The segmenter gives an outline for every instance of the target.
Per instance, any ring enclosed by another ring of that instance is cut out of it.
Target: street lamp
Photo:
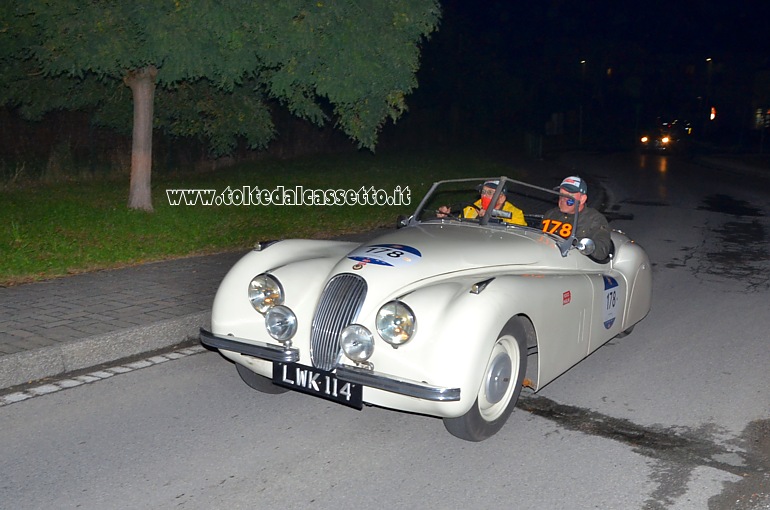
[[[581,84],[580,93],[579,116],[579,125],[578,144],[582,149],[583,129],[583,104],[585,84],[586,70],[586,65],[587,61],[583,59],[580,61],[581,71]]]
[[[702,115],[702,131],[704,135],[710,132],[709,121],[713,121],[715,112],[713,106],[712,87],[713,59],[710,57],[706,57],[707,69],[707,84],[704,96],[704,106],[710,108],[708,120],[703,110],[700,111],[698,115]]]
[[[712,71],[713,69],[712,64],[713,66],[713,61],[711,57],[707,57],[706,59],[707,65],[707,89],[706,94],[710,99],[711,93]]]

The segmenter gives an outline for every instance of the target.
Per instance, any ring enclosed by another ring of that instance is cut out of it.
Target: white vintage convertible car
[[[573,238],[566,239],[541,231],[539,217],[557,202],[558,192],[502,177],[491,203],[505,189],[508,200],[525,212],[527,227],[506,222],[512,215],[503,208],[470,220],[463,211],[477,200],[484,178],[443,181],[433,185],[412,216],[400,220],[399,227],[363,244],[331,240],[286,240],[260,243],[228,272],[215,296],[210,331],[201,329],[201,342],[232,360],[245,383],[264,393],[299,391],[360,409],[365,404],[441,417],[449,433],[466,440],[480,441],[498,432],[511,414],[524,384],[536,392],[612,338],[625,335],[648,314],[651,304],[651,268],[646,252],[623,233],[613,230],[611,256],[600,262],[588,257],[592,242]]]

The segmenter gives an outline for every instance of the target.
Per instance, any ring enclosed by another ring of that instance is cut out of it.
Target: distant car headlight
[[[411,309],[406,305],[399,301],[391,301],[381,307],[376,316],[376,327],[379,334],[384,340],[393,346],[397,347],[409,341],[415,331],[416,323],[416,319]]]
[[[641,142],[643,143],[647,143],[649,140],[650,139],[646,136],[642,136],[641,138]]]
[[[669,137],[663,137],[661,140],[662,143],[665,144],[669,143],[670,139]]]
[[[248,291],[248,297],[252,305],[259,313],[264,314],[272,307],[283,304],[284,300],[283,289],[277,280],[273,277],[267,274],[262,274],[253,278],[249,284]]]
[[[359,363],[367,361],[372,355],[374,350],[374,339],[372,334],[366,327],[356,324],[352,324],[343,329],[340,335],[340,344],[343,351],[348,358],[355,362]]]
[[[291,339],[297,331],[297,317],[291,309],[282,305],[278,305],[270,308],[265,315],[265,325],[270,336],[279,341],[283,342]]]

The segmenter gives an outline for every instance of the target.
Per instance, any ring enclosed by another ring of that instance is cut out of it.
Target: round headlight
[[[265,314],[269,308],[282,304],[284,300],[283,291],[278,281],[272,276],[266,274],[262,274],[253,278],[249,284],[248,291],[248,297],[253,307],[260,313]]]
[[[340,335],[340,344],[343,351],[348,358],[357,363],[364,362],[372,356],[374,349],[374,341],[372,333],[366,328],[360,325],[352,324],[343,329]]]
[[[265,325],[270,336],[279,341],[283,342],[292,338],[296,332],[297,328],[297,317],[290,308],[282,305],[278,305],[270,308],[265,315]]]
[[[380,336],[387,342],[396,347],[409,341],[415,331],[416,321],[414,314],[410,308],[402,302],[396,301],[392,301],[382,306],[377,314],[376,321],[377,330]]]

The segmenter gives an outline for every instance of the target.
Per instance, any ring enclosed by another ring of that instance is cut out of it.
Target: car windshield
[[[503,177],[461,179],[441,181],[434,184],[423,199],[411,220],[412,224],[430,222],[456,222],[502,229],[523,228],[541,229],[542,216],[548,210],[557,206],[559,192]],[[559,241],[564,241],[560,238],[552,236]],[[486,210],[492,210],[489,215]]]
[[[503,177],[463,179],[441,181],[434,184],[421,202],[415,215],[416,220],[420,222],[441,220],[458,221],[479,224],[510,226],[517,224],[521,225],[521,218],[514,213],[516,208],[524,212],[527,226],[539,228],[542,215],[545,211],[555,206],[558,199],[558,192],[520,182]],[[488,216],[484,212],[491,208],[492,214]],[[493,208],[493,203],[498,205]]]

